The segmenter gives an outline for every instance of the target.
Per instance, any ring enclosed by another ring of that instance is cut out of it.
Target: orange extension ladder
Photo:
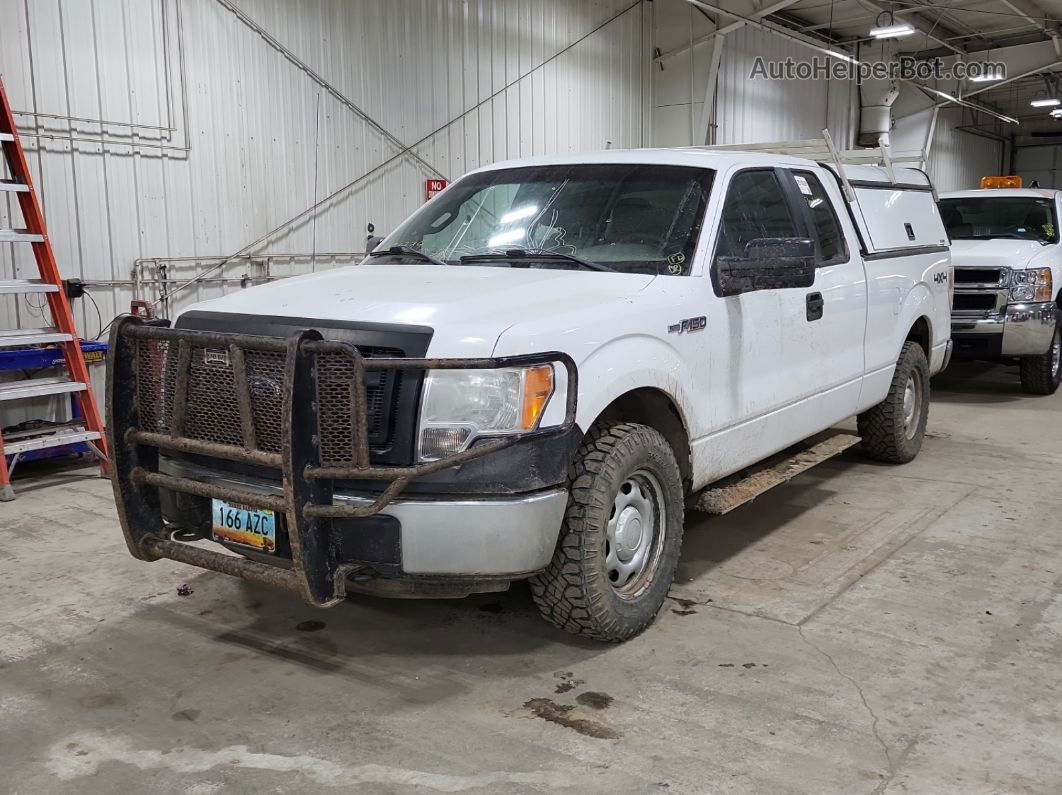
[[[13,113],[2,80],[0,80],[0,144],[9,173],[6,178],[0,172],[0,193],[15,193],[23,219],[24,229],[0,229],[0,243],[29,243],[32,247],[39,273],[39,279],[0,281],[0,294],[44,294],[50,310],[53,326],[45,328],[0,330],[0,348],[59,344],[66,364],[66,374],[58,377],[34,378],[0,383],[0,407],[7,401],[29,399],[58,394],[71,394],[81,415],[70,422],[50,426],[43,432],[4,441],[0,421],[0,502],[14,499],[7,457],[34,450],[85,442],[99,455],[104,475],[107,470],[106,444],[103,425],[70,306],[48,236],[40,204],[34,190],[26,157],[18,136]]]

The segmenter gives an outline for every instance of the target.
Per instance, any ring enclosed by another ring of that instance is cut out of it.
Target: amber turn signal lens
[[[529,368],[525,371],[521,420],[521,429],[530,430],[534,428],[538,422],[553,391],[553,367],[548,365]]]
[[[1044,272],[1036,291],[1035,300],[1042,302],[1048,302],[1052,300],[1053,290],[1051,269],[1043,269]]]

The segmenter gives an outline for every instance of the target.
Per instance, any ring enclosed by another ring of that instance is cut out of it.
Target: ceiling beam
[[[934,107],[939,108],[954,103],[981,110],[987,113],[994,113],[974,103],[968,101],[971,97],[997,89],[1003,86],[1035,75],[1052,72],[1062,68],[1062,59],[1054,62],[1038,67],[966,93],[963,95],[965,102],[959,101],[954,97],[947,95],[946,99],[934,103]],[[896,121],[922,112],[922,110],[917,110],[900,117]],[[941,92],[931,89],[937,96],[942,96]],[[920,86],[924,91],[929,87]]]
[[[995,81],[990,84],[972,91],[966,92],[965,96],[970,97],[996,89],[1013,82],[1018,81],[1031,76],[1054,71],[1062,66],[1062,60],[1057,60],[1050,63],[1007,78],[1000,81]]]
[[[713,136],[711,122],[713,114],[722,51],[726,40],[725,35],[719,35],[713,40],[710,55],[708,75],[700,120],[693,136],[692,145],[709,145],[712,141]]]
[[[686,44],[654,57],[654,62],[662,62],[688,51],[697,46],[712,40],[716,36],[733,32],[749,24],[743,18],[738,20],[709,33],[694,39]],[[757,22],[774,13],[795,4],[798,0],[778,0],[752,14],[748,18]]]
[[[845,51],[830,46],[830,41],[805,36],[780,25],[741,14],[703,0],[685,0],[689,4],[707,11],[712,12],[735,19],[743,24],[752,26],[791,40],[835,58],[852,63],[858,63],[857,59]],[[716,33],[723,32],[721,27]]]
[[[1001,0],[1002,4],[1015,12],[1030,25],[1043,31],[1047,32],[1049,28],[1047,23],[1048,13],[1033,0]]]
[[[932,109],[936,113],[942,105],[954,103],[960,106],[974,110],[1008,123],[1019,124],[1018,120],[986,105],[963,98],[959,98],[925,84],[915,81],[907,81],[918,87],[928,96],[944,97],[945,101],[923,109],[902,116],[895,119],[896,121],[916,115],[921,112]]]
[[[942,37],[949,41],[978,39],[984,47],[993,47],[995,43],[986,32],[972,26],[950,12],[961,10],[961,8],[942,6],[935,4],[929,4],[913,0],[907,6],[895,12],[897,16],[916,16],[932,28],[942,33]],[[967,45],[963,45],[967,51],[971,48]]]

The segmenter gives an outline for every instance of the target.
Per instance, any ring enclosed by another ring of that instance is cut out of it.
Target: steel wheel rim
[[[905,435],[908,440],[912,439],[916,434],[919,424],[924,391],[920,372],[914,369],[909,376],[905,388],[903,401],[904,423],[904,429]]]
[[[614,499],[606,530],[605,549],[605,573],[615,593],[623,599],[634,599],[650,585],[662,551],[666,527],[666,515],[663,490],[656,476],[644,469],[639,469],[625,479],[621,484]]]

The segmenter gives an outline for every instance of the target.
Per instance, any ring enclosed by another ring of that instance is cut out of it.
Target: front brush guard
[[[372,516],[384,509],[411,480],[487,456],[525,440],[564,435],[576,424],[577,370],[571,357],[559,352],[496,358],[458,359],[365,358],[351,344],[324,340],[318,331],[308,330],[283,338],[176,329],[148,325],[129,316],[116,322],[111,332],[107,379],[107,428],[113,468],[112,482],[122,529],[131,555],[146,562],[166,558],[261,583],[296,591],[311,605],[328,608],[344,599],[346,574],[356,566],[337,561],[331,529],[332,518]],[[567,370],[565,416],[561,425],[486,440],[469,449],[432,462],[404,467],[371,465],[365,373],[384,370],[484,369],[559,363]],[[175,541],[162,516],[159,489],[256,506],[284,514],[292,556],[290,569],[270,565]],[[207,347],[227,353],[236,395],[243,444],[239,447],[184,435],[193,349]],[[356,388],[351,390],[351,441],[353,466],[322,466],[319,435],[316,358],[322,354],[339,354],[351,360]],[[283,497],[160,473],[160,450],[208,456],[279,470],[283,485]],[[250,351],[284,355],[280,453],[263,450],[257,442],[246,356]],[[145,429],[140,422],[139,346],[167,343],[166,367],[176,367],[168,433]],[[332,499],[334,480],[373,480],[386,484],[373,503],[366,505],[339,504]]]

